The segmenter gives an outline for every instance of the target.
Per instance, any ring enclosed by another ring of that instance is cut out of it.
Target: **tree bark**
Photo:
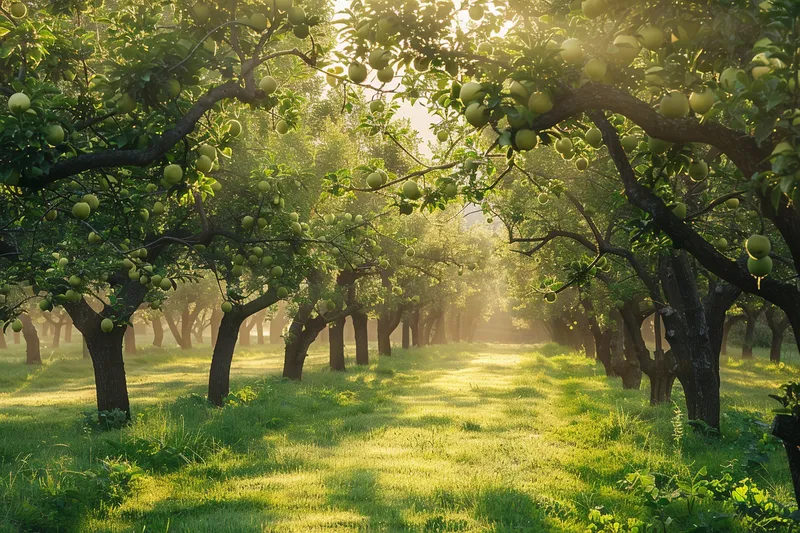
[[[700,420],[716,430],[720,427],[719,367],[718,356],[712,350],[706,316],[698,295],[695,275],[691,268],[685,251],[671,253],[668,258],[662,258],[660,268],[662,281],[670,308],[661,313],[667,329],[667,339],[677,365],[676,374],[684,389],[687,406],[687,415],[690,420]]]
[[[352,321],[354,333],[356,349],[356,364],[361,365],[368,365],[369,363],[368,326],[367,328],[368,318],[366,313],[359,311],[352,313]]]
[[[328,321],[320,315],[310,318],[313,307],[309,304],[302,304],[291,324],[287,333],[284,362],[283,377],[297,381],[301,381],[304,363],[310,346],[319,334],[325,327]]]
[[[53,329],[52,346],[53,348],[57,348],[60,346],[61,332],[62,326],[60,322],[52,324]]]
[[[742,345],[742,359],[749,359],[753,358],[753,345],[756,325],[761,312],[761,308],[756,308],[755,304],[748,305],[741,305],[746,319],[746,325]]]
[[[124,338],[124,349],[126,354],[136,354],[137,349],[136,346],[135,328],[132,323],[125,329]]]
[[[256,324],[257,338],[257,344],[262,345],[265,343],[264,334],[264,325],[263,314],[261,318]]]
[[[389,329],[389,318],[385,316],[378,318],[377,323],[378,353],[379,355],[388,356],[392,355],[390,338],[391,332]]]
[[[7,344],[4,332],[0,330],[0,349],[7,349]]]
[[[447,342],[446,329],[446,314],[443,309],[436,318],[434,322],[433,331],[433,335],[431,339],[431,344],[437,345],[446,344]]]
[[[401,340],[403,349],[406,350],[410,347],[410,329],[409,324],[407,319],[402,321],[402,335]]]
[[[38,365],[42,363],[41,356],[39,335],[32,321],[27,313],[22,313],[19,318],[23,326],[22,331],[26,344],[26,363],[29,365]]]
[[[744,315],[732,315],[727,318],[724,324],[723,329],[720,353],[723,355],[727,355],[727,350],[729,332],[736,323],[746,320],[745,319]]]
[[[769,305],[765,313],[766,320],[771,332],[770,361],[775,363],[779,363],[781,359],[782,346],[785,334],[789,326],[789,321],[785,314],[773,305]]]
[[[72,342],[72,335],[73,325],[71,321],[67,321],[67,322],[64,327],[64,341],[69,344]]]
[[[182,310],[181,317],[181,336],[183,343],[181,346],[182,349],[192,349],[192,328],[194,315],[187,309]]]
[[[420,309],[416,309],[411,312],[409,319],[409,326],[411,334],[411,345],[414,347],[421,347],[420,330]]]
[[[162,322],[160,317],[154,317],[151,323],[153,330],[154,335],[153,340],[153,346],[158,347],[158,348],[162,347],[164,334]]]
[[[345,357],[344,332],[346,319],[343,317],[329,324],[329,362],[331,370],[338,371],[345,371]]]
[[[95,381],[98,411],[111,411],[118,409],[122,411],[130,418],[130,407],[123,356],[123,339],[126,331],[126,327],[115,327],[112,331],[107,333],[102,331],[100,326],[103,316],[95,312],[83,299],[78,302],[64,304],[76,327],[82,334],[92,360]]]
[[[222,315],[214,346],[208,384],[208,401],[214,405],[221,406],[230,392],[230,373],[232,361],[241,325],[246,316],[242,316],[242,313],[230,312]]]

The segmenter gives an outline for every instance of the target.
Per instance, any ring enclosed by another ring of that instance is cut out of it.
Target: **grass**
[[[715,439],[690,431],[672,405],[650,408],[645,391],[624,391],[592,361],[554,346],[458,345],[397,353],[365,368],[350,367],[345,374],[327,371],[324,346],[312,351],[303,383],[288,383],[277,378],[282,358],[276,346],[239,350],[234,361],[234,390],[249,387],[239,400],[222,409],[209,408],[202,399],[210,357],[208,348],[145,350],[126,360],[135,422],[122,430],[102,433],[85,430],[83,413],[93,407],[93,380],[89,363],[80,359],[80,345],[74,344],[47,357],[41,368],[26,368],[19,346],[0,353],[0,531],[184,532],[387,531],[584,532],[589,511],[599,505],[624,517],[638,515],[641,504],[617,483],[627,474],[641,468],[685,476],[705,465],[714,474],[732,461],[783,504],[794,501],[785,456],[775,444],[756,449],[774,401],[767,397],[779,384],[800,374],[794,366],[775,367],[761,357],[751,361],[729,359],[722,364],[723,438]],[[680,389],[676,387],[676,405],[683,407]],[[754,463],[755,450],[767,455]]]

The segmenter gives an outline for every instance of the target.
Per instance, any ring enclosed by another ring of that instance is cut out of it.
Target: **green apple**
[[[377,71],[377,79],[382,83],[389,83],[393,80],[395,72],[393,68],[389,66],[386,67]]]
[[[628,65],[639,55],[640,49],[639,39],[632,35],[619,35],[614,39],[613,43],[616,48],[615,57],[616,61],[623,65]]]
[[[768,256],[771,250],[771,244],[768,238],[763,235],[754,234],[747,239],[745,246],[745,248],[750,257],[756,259],[760,259]]]
[[[13,18],[20,19],[24,18],[27,14],[27,7],[24,3],[20,2],[13,2],[10,7],[10,12]]]
[[[484,15],[484,10],[482,6],[475,4],[470,7],[468,11],[469,17],[474,21],[478,21],[482,19]]]
[[[209,157],[205,155],[201,155],[195,162],[195,169],[204,174],[208,173],[212,170],[213,166],[213,161]]]
[[[8,107],[11,112],[15,114],[20,114],[26,112],[30,108],[31,102],[28,96],[23,93],[19,92],[10,96],[8,102]]]
[[[528,104],[530,111],[537,114],[543,114],[549,112],[554,106],[549,94],[542,92],[534,92],[530,98]]]
[[[465,119],[474,127],[479,128],[485,125],[489,122],[489,118],[488,108],[484,105],[478,102],[473,102],[468,105],[465,111]]]
[[[678,218],[682,220],[686,218],[687,214],[687,205],[681,202],[677,202],[672,209],[672,213]]]
[[[667,152],[671,147],[672,143],[651,137],[648,137],[648,148],[652,153],[659,154],[663,154]]]
[[[685,95],[678,91],[672,91],[661,98],[660,111],[662,115],[667,118],[679,118],[688,116],[690,108],[689,105],[689,101]]]
[[[637,34],[642,45],[644,47],[650,50],[655,51],[663,47],[665,36],[664,32],[660,27],[652,25],[645,25],[640,28]]]
[[[102,331],[106,333],[107,333],[111,332],[114,328],[115,326],[114,321],[108,318],[104,318],[101,322],[100,326]]]
[[[592,128],[586,131],[585,138],[586,142],[592,147],[597,148],[601,146],[603,142],[603,138],[602,133],[598,128]]]
[[[56,146],[62,144],[65,138],[65,131],[60,125],[54,124],[46,127],[45,130],[45,138],[49,145]]]
[[[529,151],[536,147],[538,143],[537,133],[529,129],[522,129],[517,131],[514,137],[514,142],[518,150],[523,151]]]
[[[719,83],[724,90],[728,92],[732,92],[735,90],[738,76],[744,70],[734,67],[728,67],[720,74]]]
[[[175,185],[181,181],[183,177],[183,171],[181,166],[176,164],[171,164],[166,166],[163,172],[163,177],[165,182],[170,185]]]
[[[232,137],[237,137],[241,134],[243,129],[242,125],[239,121],[234,119],[229,122],[229,132]]]
[[[579,39],[573,38],[565,40],[561,45],[560,57],[568,64],[576,64],[582,62],[584,57],[583,44]]]
[[[392,57],[391,53],[386,50],[382,48],[377,48],[369,54],[368,62],[371,68],[376,70],[380,70],[388,67]]]
[[[285,120],[281,119],[276,123],[276,127],[275,128],[278,134],[284,135],[288,133],[290,128],[289,129],[289,125]]]
[[[349,65],[348,70],[348,76],[350,80],[354,83],[358,84],[363,83],[367,78],[368,72],[366,66],[358,62],[354,62]]]
[[[263,91],[268,95],[273,94],[277,89],[277,81],[271,76],[266,76],[260,80],[259,84],[259,88]]]
[[[621,142],[623,149],[627,152],[631,152],[637,148],[640,141],[639,137],[632,135],[629,135],[622,137]]]
[[[464,84],[460,90],[459,97],[463,104],[467,105],[482,98],[486,93],[481,84],[476,82],[471,81]]]
[[[593,58],[588,61],[584,67],[584,72],[591,81],[598,82],[603,80],[606,75],[607,69],[607,64],[605,60],[601,58]]]
[[[88,203],[84,202],[78,202],[73,205],[72,209],[72,213],[76,218],[80,220],[84,220],[88,218],[91,213],[91,209]]]
[[[689,99],[689,105],[694,112],[698,114],[703,115],[709,111],[713,106],[715,102],[715,96],[712,90],[704,88],[693,92]]]
[[[690,165],[688,171],[690,178],[694,181],[700,182],[705,180],[708,176],[709,170],[707,163],[701,160],[702,161],[693,161]]]
[[[404,196],[410,200],[416,200],[420,198],[422,194],[418,185],[416,181],[412,180],[408,180],[403,183],[402,190]]]

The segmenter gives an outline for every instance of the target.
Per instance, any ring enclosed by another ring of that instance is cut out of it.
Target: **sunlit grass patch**
[[[715,440],[692,432],[671,405],[649,407],[646,378],[640,391],[625,391],[593,361],[559,347],[461,346],[403,351],[341,374],[327,370],[324,350],[312,351],[302,383],[279,379],[280,354],[275,347],[251,348],[235,356],[234,398],[222,410],[208,405],[203,396],[209,355],[199,348],[185,352],[144,350],[130,367],[135,416],[132,426],[109,433],[85,432],[82,411],[92,406],[91,367],[81,359],[56,360],[30,379],[28,369],[17,370],[17,381],[0,387],[0,474],[6,476],[25,457],[26,464],[58,472],[85,471],[108,455],[143,469],[143,474],[114,506],[92,499],[74,531],[261,531],[584,532],[589,511],[599,505],[622,516],[636,516],[642,504],[617,484],[626,474],[644,468],[670,475],[693,471],[703,464],[716,473],[732,459],[747,465],[763,430],[755,422],[769,419],[769,391],[793,371],[758,361],[722,366],[723,437]],[[793,499],[782,450],[766,449],[766,462],[749,465],[750,475],[785,503]],[[0,511],[0,532],[16,531],[18,522]],[[20,487],[0,489],[0,499],[18,501]],[[677,385],[673,400],[682,407],[682,393]],[[32,383],[15,395],[21,379]],[[676,442],[676,422],[682,430]]]

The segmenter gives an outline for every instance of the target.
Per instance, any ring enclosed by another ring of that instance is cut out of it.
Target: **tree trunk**
[[[136,346],[135,328],[132,323],[125,329],[124,338],[124,350],[126,354],[136,354],[137,349]]]
[[[4,332],[0,330],[0,349],[7,349],[7,343],[6,341]]]
[[[61,332],[62,326],[60,322],[52,325],[53,328],[52,347],[57,349],[60,345]]]
[[[181,336],[182,340],[181,349],[192,349],[192,336],[193,316],[187,308],[182,311],[181,316]]]
[[[762,309],[756,309],[754,304],[741,306],[746,318],[746,326],[742,346],[742,359],[749,359],[753,358],[753,345],[756,325]]]
[[[409,325],[411,336],[411,345],[414,347],[421,347],[420,330],[420,313],[419,309],[415,309],[410,315],[409,321]]]
[[[215,342],[209,376],[208,389],[208,401],[214,405],[221,406],[230,392],[230,373],[232,360],[239,335],[241,325],[245,317],[233,311],[222,316]]]
[[[402,347],[405,351],[409,348],[410,344],[410,329],[408,319],[402,321]]]
[[[389,328],[389,318],[384,316],[378,318],[377,322],[378,328],[377,334],[378,342],[378,351],[379,355],[392,356],[390,336],[392,332]]]
[[[162,347],[164,335],[163,326],[160,317],[156,317],[151,322],[153,330],[154,335],[153,340],[153,346],[158,347],[158,348]]]
[[[182,315],[181,320],[180,329],[179,325],[170,313],[165,313],[164,316],[170,331],[175,341],[181,349],[187,349],[191,347],[191,339],[188,340],[189,344],[187,345],[183,335],[183,325],[185,321]]]
[[[445,344],[447,343],[446,328],[446,315],[444,311],[441,311],[434,321],[433,334],[431,340],[431,344],[438,345]]]
[[[42,363],[40,349],[40,342],[37,330],[29,316],[25,312],[19,316],[23,326],[22,331],[26,344],[26,363],[29,365],[37,365]]]
[[[356,364],[361,365],[368,365],[369,363],[368,326],[367,328],[368,318],[366,313],[360,312],[361,311],[353,313],[352,318],[356,349]]]
[[[727,349],[729,332],[735,324],[746,319],[743,315],[733,315],[728,317],[724,324],[723,329],[721,345],[720,354],[725,356],[727,353]]]
[[[602,331],[601,332],[599,326],[596,332],[593,331],[594,336],[596,357],[598,361],[600,361],[604,368],[607,377],[617,377],[617,375],[613,368],[612,362],[611,343],[613,335],[613,331],[609,329]]]
[[[87,343],[85,338],[82,334],[82,358],[85,359],[91,359],[91,357]]]
[[[671,393],[675,379],[675,375],[670,372],[666,369],[660,369],[660,371],[655,372],[648,376],[650,383],[650,405],[656,405],[671,402]]]
[[[779,363],[781,359],[782,344],[784,339],[785,333],[789,326],[789,321],[785,314],[773,305],[769,305],[765,313],[767,324],[771,332],[770,357],[770,362]],[[778,319],[781,314],[782,318]]]
[[[782,346],[785,334],[785,329],[781,331],[773,331],[772,334],[770,350],[770,361],[775,363],[779,363],[781,359]]]
[[[712,352],[706,316],[698,295],[696,279],[685,251],[671,252],[669,258],[662,258],[660,267],[662,283],[666,293],[670,309],[662,312],[661,317],[667,329],[667,339],[677,366],[676,374],[684,389],[687,406],[687,415],[690,420],[700,420],[716,430],[720,428],[719,363],[717,355]]]
[[[326,321],[323,317],[319,316],[309,320],[311,306],[306,304],[298,313],[297,317],[291,323],[287,336],[284,361],[283,377],[293,380],[301,381],[304,362],[307,356],[308,349],[320,332],[325,329]]]
[[[258,321],[256,325],[257,337],[257,344],[262,345],[263,345],[265,340],[264,337],[264,324],[263,315],[262,318]]]
[[[454,314],[453,320],[452,341],[455,343],[461,343],[461,311]]]
[[[72,342],[72,338],[73,324],[69,320],[64,327],[64,341],[68,344]]]
[[[331,370],[338,371],[345,371],[345,359],[344,332],[346,319],[343,317],[329,324],[329,362]]]
[[[92,362],[95,379],[98,412],[110,412],[116,409],[123,411],[128,419],[130,418],[130,408],[123,354],[123,340],[127,327],[115,327],[112,331],[107,333],[102,331],[100,325],[103,317],[94,312],[86,302],[82,300],[76,304],[69,304],[67,309],[76,327],[82,334]]]
[[[122,349],[124,333],[123,328],[116,328],[110,333],[101,332],[98,325],[97,330],[88,334],[84,333],[93,363],[95,377],[97,397],[98,412],[109,412],[118,409],[126,413],[130,419],[130,408]]]
[[[210,320],[211,338],[211,343],[212,347],[217,345],[218,334],[219,330],[223,316],[223,312],[218,308],[220,307],[215,307],[212,312]]]

